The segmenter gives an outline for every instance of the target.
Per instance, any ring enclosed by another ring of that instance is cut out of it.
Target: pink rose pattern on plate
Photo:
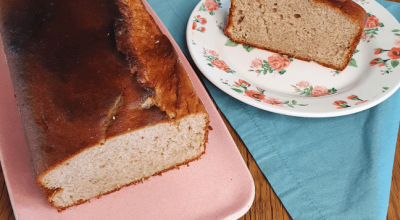
[[[374,15],[370,13],[368,13],[368,18],[364,28],[364,32],[361,39],[363,40],[361,41],[367,41],[367,43],[369,43],[371,39],[375,38],[375,35],[378,35],[379,28],[384,27],[384,23],[378,21],[380,20]]]
[[[394,47],[389,50],[388,49],[376,48],[374,54],[375,55],[380,55],[380,57],[375,58],[369,62],[369,66],[385,67],[385,70],[381,70],[381,75],[389,74],[389,73],[393,72],[392,69],[396,68],[400,63],[400,46],[398,47]],[[387,59],[385,59],[381,58],[381,54],[385,56],[386,53]]]
[[[209,67],[214,67],[218,68],[218,69],[228,73],[234,73],[237,71],[232,70],[226,63],[225,61],[219,59],[219,55],[216,51],[212,50],[208,50],[203,47],[203,57],[205,57],[208,62],[207,65],[211,66]]]
[[[368,100],[364,100],[360,99],[357,95],[352,95],[347,97],[349,100],[358,101],[354,104],[357,105],[370,101]]]
[[[250,70],[247,71],[252,72],[258,73],[257,77],[261,74],[265,75],[268,73],[278,73],[279,75],[283,75],[286,71],[286,69],[294,59],[290,58],[278,55],[279,54],[275,54],[273,55],[268,57],[267,60],[262,60],[258,58],[254,59],[251,63]]]
[[[348,104],[348,102],[342,100],[338,100],[334,102],[333,105],[337,106],[337,109],[340,109],[352,107]],[[346,98],[353,101],[357,101],[353,104],[355,105],[357,105],[370,101],[368,100],[364,100],[360,99],[357,95],[351,95]],[[386,87],[387,89],[389,88],[387,87]]]
[[[198,25],[203,25],[207,24],[207,21],[205,17],[200,17],[202,16],[198,15],[196,17],[195,15],[192,26],[192,30],[196,30],[202,33],[204,33],[206,31],[205,27],[201,27],[199,26],[198,28]]]
[[[229,85],[228,80],[225,80],[221,79],[221,82],[225,85],[229,86],[232,90],[245,96],[255,100],[256,101],[280,107],[289,107],[293,108],[297,105],[298,106],[306,106],[309,104],[298,104],[296,100],[292,100],[282,101],[273,97],[268,97],[264,94],[265,90],[258,87],[256,87],[256,90],[249,89],[250,86],[251,88],[251,84],[243,80],[239,79],[236,83],[236,80],[233,85]]]
[[[199,9],[199,11],[203,11],[207,12],[211,15],[215,15],[215,11],[223,7],[220,0],[207,0],[203,3],[202,3]]]
[[[251,66],[251,67],[256,68],[260,68],[262,66],[263,62],[261,59],[256,58],[256,59],[252,61]]]
[[[337,109],[341,109],[350,107],[352,106],[349,106],[347,102],[342,100],[338,100],[334,102],[333,105],[338,106]]]
[[[247,82],[243,80],[239,79],[238,82],[234,82],[235,85],[237,86],[241,86],[242,84],[248,87],[252,86]],[[257,90],[259,90],[258,87]]]
[[[305,81],[301,81],[297,84],[298,86],[298,87],[302,89],[306,88],[310,86],[309,83],[310,82]]]
[[[295,90],[296,93],[300,93],[298,94],[301,95],[309,97],[317,97],[329,95],[336,93],[338,91],[334,88],[328,89],[326,87],[322,86],[317,86],[313,87],[308,81],[301,81],[295,85],[291,85]]]

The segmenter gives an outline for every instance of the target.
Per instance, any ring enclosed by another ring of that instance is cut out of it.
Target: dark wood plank
[[[243,142],[237,134],[236,132],[227,121],[225,117],[221,114],[225,123],[235,142],[244,160],[247,165],[254,180],[255,186],[255,198],[252,206],[248,212],[244,216],[239,219],[241,220],[266,220],[273,219],[286,220],[290,220],[291,218],[270,185],[247,149]]]
[[[389,203],[387,218],[389,220],[400,220],[400,127],[399,130],[397,141],[395,156],[393,168],[390,196]]]
[[[8,194],[5,182],[3,171],[1,167],[0,168],[0,185],[1,189],[0,200],[0,220],[15,220],[14,214],[12,208],[10,201],[9,194]]]

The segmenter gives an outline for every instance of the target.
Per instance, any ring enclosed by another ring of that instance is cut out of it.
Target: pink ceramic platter
[[[163,32],[173,43],[184,66],[187,71],[200,98],[205,105],[210,117],[211,125],[213,129],[210,133],[205,155],[200,160],[190,163],[190,167],[184,166],[179,170],[172,170],[160,176],[155,176],[141,184],[125,187],[118,191],[101,197],[100,199],[94,198],[89,202],[66,210],[60,213],[49,205],[40,189],[36,185],[30,162],[28,151],[7,66],[3,52],[0,56],[0,157],[8,190],[15,215],[19,220],[68,219],[142,219],[236,219],[245,214],[253,202],[255,190],[253,180],[238,150],[211,99],[178,46],[149,5],[145,2],[146,7],[158,24]]]

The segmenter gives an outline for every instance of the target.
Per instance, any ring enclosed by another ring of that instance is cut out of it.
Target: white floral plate
[[[341,72],[326,68],[314,63],[283,57],[274,53],[245,46],[231,42],[223,32],[226,23],[230,5],[230,0],[201,0],[192,13],[187,26],[187,42],[190,53],[195,63],[205,76],[217,87],[233,97],[247,104],[269,111],[287,115],[306,117],[331,117],[345,115],[361,111],[375,106],[392,95],[400,87],[400,24],[386,9],[373,0],[356,0],[366,11],[369,17],[361,40],[348,67]]]

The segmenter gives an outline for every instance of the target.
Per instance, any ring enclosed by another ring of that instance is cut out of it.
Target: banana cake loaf
[[[208,135],[209,117],[174,49],[170,41],[161,31],[140,0],[14,0],[12,1],[1,1],[0,28],[8,64],[37,183],[42,188],[47,199],[51,205],[59,210],[86,202],[91,198],[100,196],[117,190],[124,186],[140,182],[150,177],[197,159],[205,152],[205,145]]]
[[[360,40],[367,17],[365,10],[356,3],[351,0],[231,0],[231,6],[227,25],[225,29],[225,34],[234,42],[271,51],[306,61],[313,61],[324,66],[338,70],[342,70],[346,68]]]

